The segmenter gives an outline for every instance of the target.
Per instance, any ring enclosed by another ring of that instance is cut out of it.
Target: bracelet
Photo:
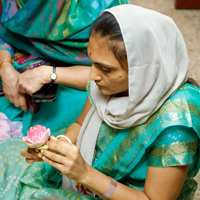
[[[100,198],[105,200],[110,198],[115,191],[117,186],[117,181],[111,177],[111,183],[108,189],[105,194],[101,195]]]
[[[0,69],[8,62],[12,64],[12,61],[2,61],[4,62],[0,63]]]
[[[58,139],[62,137],[66,139],[67,139],[68,142],[72,144],[72,142],[67,136],[63,135],[60,135],[56,137]]]

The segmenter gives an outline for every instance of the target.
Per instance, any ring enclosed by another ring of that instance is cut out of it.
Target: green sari
[[[44,64],[60,66],[85,65],[92,65],[88,57],[87,50],[89,34],[89,30],[92,23],[100,14],[102,10],[121,4],[129,3],[128,0],[78,0],[80,1],[72,0],[67,1],[61,0],[52,1],[48,0],[44,1],[22,0],[1,0],[2,12],[0,26],[0,49],[9,51],[13,56],[13,66],[21,73],[26,70],[34,68]],[[33,114],[29,111],[25,112],[20,108],[17,108],[4,97],[2,86],[0,83],[0,111],[6,114],[11,121],[23,121],[23,135],[27,135],[27,130],[32,126],[39,124],[43,125],[49,128],[54,132],[70,125],[79,115],[84,105],[86,98],[87,92],[65,86],[59,86],[58,88],[56,101],[51,103],[40,103],[40,112]]]
[[[102,123],[98,137],[96,147],[96,155],[93,163],[93,167],[105,174],[111,176],[120,182],[130,187],[143,191],[148,166],[159,167],[190,165],[189,170],[184,185],[178,198],[180,200],[192,200],[197,184],[193,178],[198,172],[200,167],[199,146],[200,131],[199,127],[200,121],[200,104],[199,100],[200,96],[200,89],[188,84],[184,84],[174,95],[170,97],[160,109],[144,124],[124,130],[113,129],[106,124]],[[0,194],[0,198],[9,199],[38,199],[47,198],[74,199],[78,200],[87,199],[93,199],[92,197],[79,193],[63,190],[61,189],[62,179],[62,175],[54,168],[48,165],[41,163],[35,163],[29,166],[20,157],[20,149],[25,147],[19,139],[10,139],[6,141],[0,141],[1,150],[0,165]],[[79,186],[80,193],[84,188]],[[59,135],[65,131],[62,129]]]

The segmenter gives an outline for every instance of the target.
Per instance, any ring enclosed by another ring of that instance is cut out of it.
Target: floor
[[[175,0],[166,0],[168,1],[160,0],[131,0],[129,1],[133,4],[138,5],[143,7],[152,9],[167,15],[171,17],[175,22],[179,28],[182,33],[185,40],[188,51],[190,62],[189,77],[193,78],[194,79],[200,83],[200,9],[179,9],[175,9]],[[200,200],[200,171],[199,173],[196,177],[196,179],[199,184],[198,190],[196,191],[195,195],[194,200]]]
[[[191,9],[175,9],[175,0],[168,0],[166,1],[162,0],[130,0],[131,3],[137,5],[155,10],[171,17],[175,22],[179,28],[182,33],[185,40],[188,51],[190,62],[190,67],[189,76],[195,79],[200,82],[200,9],[193,10]]]

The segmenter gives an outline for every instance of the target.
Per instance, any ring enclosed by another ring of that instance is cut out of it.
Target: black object
[[[35,92],[32,96],[32,101],[36,103],[43,102],[51,102],[56,100],[57,85],[55,84],[47,84],[43,86],[39,91]]]
[[[38,112],[40,108],[40,104],[38,103],[36,103],[32,102],[32,97],[29,95],[27,94],[25,95],[26,99],[26,104],[29,111],[33,113],[37,113]]]
[[[56,100],[57,85],[53,84],[46,84],[38,91],[31,96],[27,94],[25,95],[26,97],[26,101],[28,109],[30,112],[35,113],[39,111],[40,107],[40,102],[51,102]]]

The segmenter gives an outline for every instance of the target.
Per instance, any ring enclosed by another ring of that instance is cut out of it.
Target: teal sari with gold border
[[[148,166],[160,167],[184,165],[190,165],[188,173],[183,187],[178,199],[181,200],[192,200],[197,184],[193,178],[198,172],[200,167],[199,153],[200,123],[200,89],[189,84],[184,84],[174,95],[170,97],[160,109],[144,124],[124,130],[117,130],[110,127],[103,122],[101,126],[97,142],[95,159],[93,163],[93,167],[102,172],[114,178],[120,182],[136,189],[143,190],[147,170]],[[0,191],[0,196],[7,197],[14,197],[21,200],[26,199],[50,198],[54,197],[66,199],[93,199],[91,197],[78,193],[67,191],[61,189],[62,177],[57,170],[42,163],[35,163],[29,166],[23,174],[27,165],[24,161],[19,160],[24,167],[23,169],[18,163],[16,170],[12,166],[11,162],[15,163],[16,161],[12,161],[9,155],[13,153],[11,148],[23,148],[22,142],[16,142],[12,139],[0,142],[4,154],[0,159],[0,185],[4,190],[7,184],[10,192],[4,193]],[[12,184],[16,184],[17,190],[11,190]],[[10,181],[9,177],[16,177],[16,182]],[[6,158],[6,151],[8,160],[4,161]]]

